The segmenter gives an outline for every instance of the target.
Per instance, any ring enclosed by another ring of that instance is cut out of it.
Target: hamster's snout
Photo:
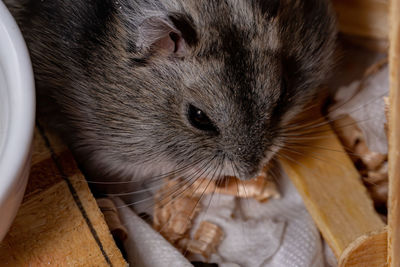
[[[243,174],[238,177],[241,180],[250,180],[255,177],[259,174],[261,169],[257,166],[253,166],[249,168]]]
[[[254,145],[246,144],[248,145],[239,145],[235,146],[235,148],[231,150],[231,154],[229,159],[232,163],[233,168],[233,172],[232,176],[236,176],[242,180],[249,180],[255,177],[262,171],[263,167],[267,161],[263,148],[264,146],[260,144],[255,143]]]

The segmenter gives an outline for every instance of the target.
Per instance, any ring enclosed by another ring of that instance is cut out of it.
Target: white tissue
[[[241,199],[231,196],[222,195],[206,196],[201,202],[203,206],[208,208],[202,210],[196,218],[191,233],[192,237],[201,221],[206,220],[216,224],[223,229],[225,237],[218,248],[217,252],[211,256],[209,262],[218,263],[220,267],[315,267],[332,266],[326,263],[326,253],[319,232],[307,211],[299,194],[287,176],[283,175],[279,181],[279,185],[282,197],[278,199],[271,200],[265,203],[260,203],[253,199]],[[120,216],[123,223],[128,229],[129,237],[124,244],[128,257],[128,261],[132,266],[153,267],[175,266],[180,267],[192,266],[188,260],[128,207],[121,207]],[[120,207],[125,205],[122,200],[116,199],[116,205]],[[201,260],[201,256],[190,259],[193,260]]]
[[[385,133],[384,126],[386,119],[384,110],[385,108],[383,97],[388,95],[389,89],[389,81],[388,66],[386,66],[374,74],[367,78],[363,86],[363,89],[358,92],[357,91],[360,85],[360,81],[356,81],[347,86],[341,87],[335,95],[335,99],[337,102],[332,108],[329,117],[333,120],[338,118],[342,115],[348,114],[351,117],[356,121],[364,136],[368,147],[371,151],[386,154],[388,150],[387,138]]]
[[[123,243],[128,256],[128,261],[131,266],[150,267],[164,267],[168,266],[185,267],[191,267],[192,265],[186,258],[149,225],[135,214],[121,199],[117,198],[113,200],[118,208],[119,206],[119,213],[121,221],[128,231],[128,239]]]
[[[215,223],[222,228],[226,235],[218,249],[217,253],[212,256],[210,262],[217,262],[220,266],[265,267],[317,267],[326,266],[325,261],[323,245],[320,235],[311,217],[307,212],[300,196],[286,175],[279,181],[283,198],[262,203],[252,199],[237,199],[233,197],[216,195],[211,200],[209,196],[202,201],[204,206],[209,206],[206,211],[202,211],[196,219],[196,225],[205,220]],[[191,230],[194,234],[196,226]]]

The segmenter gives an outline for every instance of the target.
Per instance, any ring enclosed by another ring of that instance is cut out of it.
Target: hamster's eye
[[[181,39],[180,41],[181,37],[179,36],[180,35],[174,32],[171,32],[169,35],[170,38],[174,43],[173,53],[179,52],[177,51],[180,49],[181,43]]]
[[[188,108],[187,115],[189,121],[192,126],[198,129],[203,131],[212,132],[218,134],[218,130],[216,126],[214,124],[204,112],[196,107],[190,104]]]

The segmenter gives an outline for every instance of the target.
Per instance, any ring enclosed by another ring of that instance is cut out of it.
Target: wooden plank
[[[400,16],[400,0],[391,0],[390,5],[390,43],[389,58],[390,80],[390,92],[389,131],[389,153],[388,157],[389,161],[389,176],[388,229],[388,258],[389,266],[396,267],[400,267],[400,205],[399,207],[400,196],[400,120],[399,116],[400,112],[400,94],[399,96],[400,88]]]
[[[0,266],[126,266],[125,262],[120,251],[116,246],[102,215],[91,193],[83,176],[77,167],[71,154],[62,143],[57,142],[57,138],[46,132],[36,129],[34,143],[33,162],[29,182],[23,203],[9,232],[0,245]]]
[[[350,244],[345,250],[342,254],[338,264],[338,267],[383,267],[387,266],[387,229],[382,230],[384,231],[373,233],[367,234],[360,237]]]
[[[387,18],[389,13],[387,0],[333,0],[333,4],[337,14],[340,31],[346,34],[378,39],[387,39],[388,35],[388,23]]]
[[[304,140],[304,146],[297,149],[297,153],[291,153],[281,157],[282,166],[293,182],[302,196],[306,206],[322,234],[338,259],[349,245],[358,238],[370,232],[381,231],[385,226],[374,209],[372,201],[361,181],[360,175],[347,155],[338,139],[327,124],[308,134],[308,139],[313,139],[308,143]]]

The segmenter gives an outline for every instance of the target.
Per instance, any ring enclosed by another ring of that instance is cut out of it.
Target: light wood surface
[[[400,196],[400,157],[399,153],[400,149],[400,97],[399,93],[400,87],[400,30],[400,0],[392,0],[390,4],[390,46],[389,57],[390,79],[390,99],[389,126],[389,201],[388,205],[389,209],[388,234],[388,261],[391,267],[400,267],[400,208],[399,204]]]
[[[281,162],[284,169],[291,179],[302,196],[306,206],[326,241],[332,249],[337,259],[349,245],[360,237],[371,232],[381,231],[385,226],[374,209],[372,201],[367,192],[360,179],[360,175],[337,138],[328,125],[326,125],[316,130],[316,138],[307,146],[295,153],[282,157]]]
[[[29,180],[23,203],[9,232],[5,238],[0,244],[0,266],[127,266],[111,235],[102,215],[91,193],[83,176],[77,167],[71,154],[57,138],[46,132],[36,129],[33,150],[32,166]]]
[[[350,244],[345,250],[342,254],[338,264],[339,267],[383,267],[387,266],[387,229],[384,229],[383,231],[372,233],[367,234],[360,237]]]
[[[388,28],[389,0],[333,0],[333,4],[337,14],[340,31],[346,34],[377,39],[387,39],[388,35]]]

